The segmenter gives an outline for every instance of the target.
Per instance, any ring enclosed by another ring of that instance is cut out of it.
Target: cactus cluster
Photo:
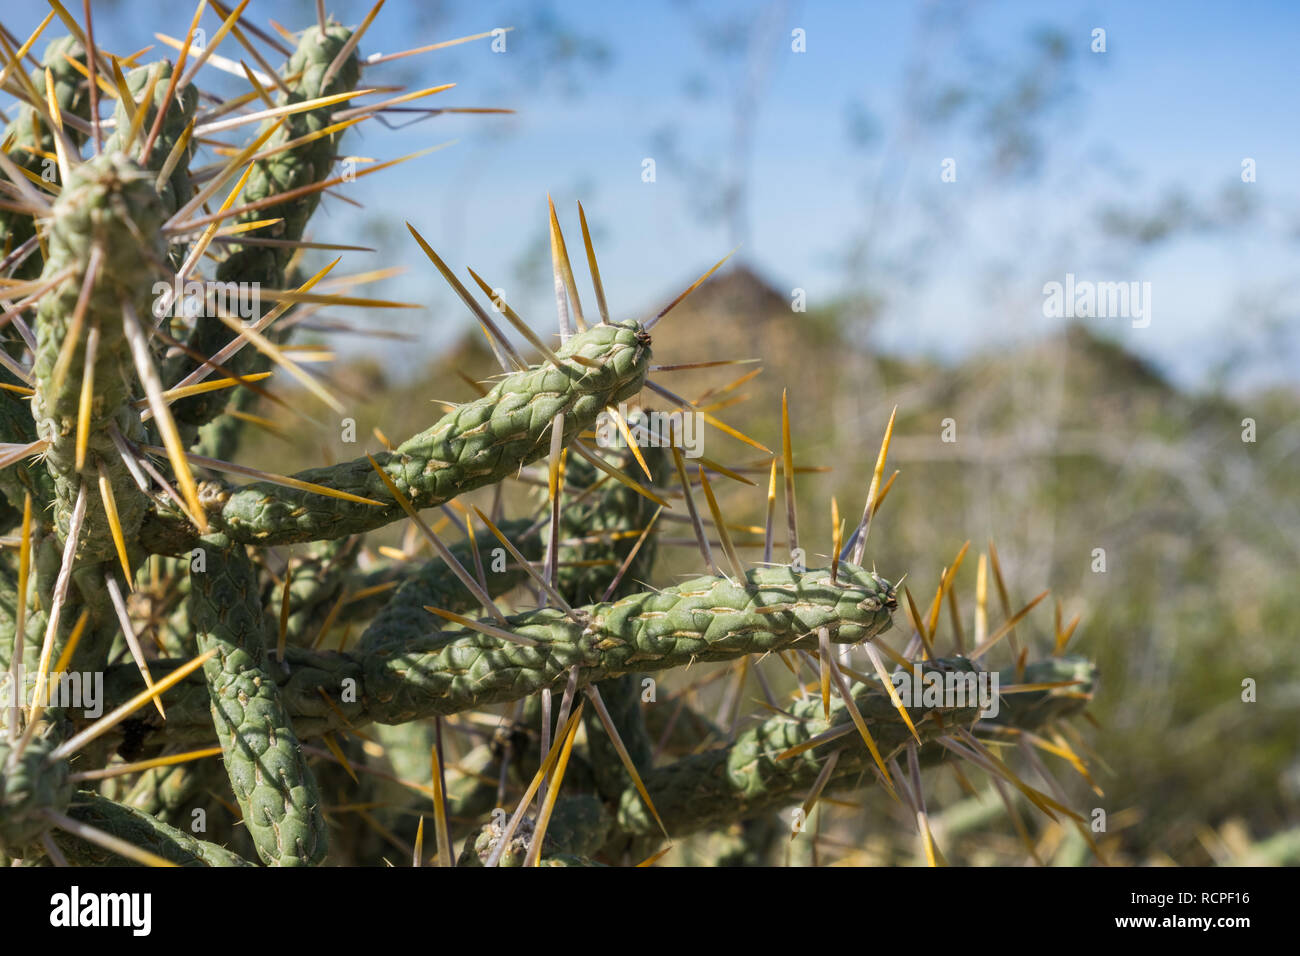
[[[599,865],[653,862],[689,834],[744,830],[732,861],[772,862],[772,819],[804,819],[825,793],[879,784],[910,809],[928,859],[943,860],[928,828],[921,770],[959,763],[990,777],[1014,815],[1020,798],[1052,817],[1081,819],[1043,767],[1046,791],[1026,783],[996,751],[1043,742],[1079,763],[1059,728],[1087,705],[1095,675],[1086,660],[1061,654],[1070,633],[1057,627],[1056,655],[989,672],[982,657],[1025,616],[1019,611],[990,635],[982,591],[972,649],[939,656],[933,637],[960,555],[924,616],[866,560],[867,532],[890,484],[882,482],[888,429],[861,522],[845,541],[838,520],[824,567],[808,567],[798,549],[788,417],[782,454],[757,469],[770,478],[763,560],[742,561],[712,483],[749,478],[712,459],[687,460],[649,412],[654,403],[731,431],[701,406],[650,380],[655,323],[610,320],[584,217],[581,224],[601,318],[585,318],[554,208],[551,217],[561,342],[551,348],[498,299],[482,308],[411,225],[412,237],[485,326],[502,376],[401,444],[286,477],[233,462],[268,376],[294,377],[335,412],[339,401],[292,358],[291,329],[320,305],[393,305],[318,292],[300,267],[310,218],[323,193],[339,184],[339,141],[350,126],[443,88],[396,96],[365,85],[382,58],[362,56],[363,31],[326,20],[276,37],[214,2],[221,25],[205,49],[183,40],[176,61],[141,65],[94,46],[93,33],[53,0],[50,19],[69,28],[28,72],[35,37],[5,43],[3,87],[18,99],[3,140],[0,365],[0,657],[7,694],[0,740],[0,857],[25,864],[313,865],[322,864]],[[731,661],[767,695],[766,712],[728,728],[702,713],[688,687],[655,690],[660,672]],[[238,41],[259,61],[284,56],[278,75],[247,71],[249,94],[225,100],[198,92],[218,45]],[[660,528],[674,517],[699,549],[706,573],[684,580],[655,580]],[[995,673],[1005,696],[994,715],[973,699],[898,695],[899,672],[941,689]],[[786,478],[787,541],[774,540],[777,471]],[[501,329],[507,318],[540,357],[530,364]],[[404,524],[402,547],[374,544],[367,534]],[[494,487],[490,515],[457,499]],[[911,635],[897,650],[883,641],[904,615]],[[217,137],[227,146],[204,166],[197,162]],[[256,294],[251,315],[231,295]]]

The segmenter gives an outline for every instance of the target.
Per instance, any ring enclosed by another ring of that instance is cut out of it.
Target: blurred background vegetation
[[[1109,827],[1097,838],[1112,863],[1300,863],[1300,667],[1294,609],[1300,548],[1300,350],[1293,256],[1300,218],[1285,185],[1242,182],[1240,159],[1271,150],[1294,161],[1295,134],[1259,122],[1260,111],[1294,117],[1295,82],[1277,85],[1274,37],[1294,28],[1294,10],[1264,4],[1243,28],[1175,5],[921,3],[418,4],[389,1],[371,39],[384,52],[511,24],[512,54],[498,62],[473,45],[395,64],[396,79],[417,87],[456,78],[456,105],[515,107],[516,118],[446,118],[351,139],[353,150],[382,160],[457,135],[456,149],[355,185],[364,210],[326,198],[314,239],[365,242],[379,254],[346,258],[349,272],[409,263],[410,272],[366,292],[428,305],[405,318],[339,312],[303,323],[334,359],[320,368],[347,398],[361,444],[375,448],[374,427],[397,443],[497,372],[460,304],[413,249],[400,220],[415,221],[449,263],[507,279],[507,300],[540,330],[555,329],[543,197],[552,191],[577,258],[576,198],[585,202],[615,317],[650,316],[734,244],[741,252],[654,331],[657,362],[758,358],[758,365],[672,373],[670,387],[692,398],[714,391],[727,422],[779,450],[781,392],[790,394],[802,538],[814,564],[830,553],[831,499],[854,521],[890,410],[899,407],[890,465],[902,471],[872,532],[868,556],[891,581],[904,574],[923,609],[964,541],[972,544],[954,587],[969,632],[977,555],[995,544],[1015,609],[1046,587],[1053,594],[1016,631],[1034,657],[1052,652],[1054,612],[1081,619],[1069,648],[1097,660],[1102,678],[1086,730],[1098,794],[1079,776],[1067,784],[1074,806],[1106,809]],[[784,850],[792,861],[916,862],[920,850],[903,809],[870,790],[827,805],[816,836]],[[998,800],[941,775],[929,793],[940,845],[952,863],[1017,863],[1025,856]],[[1157,309],[1150,330],[1113,318],[1056,323],[1043,318],[1041,286],[1070,272],[1103,280],[1153,282]],[[332,421],[316,426],[263,406],[269,426],[241,460],[279,471],[355,456]],[[719,484],[728,521],[763,524],[768,458],[712,430],[705,454],[747,468],[756,485]],[[1044,861],[1086,865],[1092,856],[1075,831],[1026,817]],[[1260,98],[1210,102],[1190,88],[1160,108],[1147,86],[1226,83],[1243,68]],[[142,6],[95,2],[102,42],[135,50]],[[702,705],[727,713],[737,694],[706,669],[690,675]],[[310,2],[252,3],[251,17],[297,25],[314,17]],[[698,553],[666,547],[657,581],[698,569]],[[790,60],[792,29],[807,28],[808,62]],[[358,22],[365,4],[328,3],[340,20]],[[1184,150],[1184,134],[1203,147],[1179,165],[1160,150]],[[642,158],[655,158],[660,183],[640,182]],[[958,183],[941,183],[940,163],[957,158]],[[938,644],[952,648],[954,622],[945,610]],[[1109,51],[1096,53],[1094,27],[1106,27]],[[688,538],[689,526],[665,522],[664,535]],[[729,382],[761,365],[761,374],[727,391]],[[1256,682],[1256,701],[1243,702],[1243,680]],[[1015,663],[1005,641],[991,663]],[[643,47],[660,57],[646,73]]]

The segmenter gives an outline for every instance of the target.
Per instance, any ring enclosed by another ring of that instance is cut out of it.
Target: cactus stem
[[[517,634],[507,629],[494,626],[483,621],[477,621],[451,611],[427,605],[423,609],[444,619],[461,625],[482,634],[500,638],[521,646],[530,647],[538,646],[538,642],[526,636]]]
[[[176,864],[156,854],[140,848],[129,842],[67,816],[45,807],[43,814],[58,828],[113,852],[132,861],[153,867],[174,867]]]
[[[383,506],[381,502],[345,491],[283,475],[215,459],[188,451],[184,453],[187,460],[198,466],[220,472],[254,478],[285,487],[309,492],[345,501],[372,506]],[[167,454],[167,448],[149,445],[140,445],[142,450],[155,454]]]

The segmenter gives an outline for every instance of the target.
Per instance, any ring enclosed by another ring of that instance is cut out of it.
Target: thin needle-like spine
[[[578,208],[585,249],[602,324],[609,324],[609,314],[603,284],[600,273],[584,210],[582,204],[578,202]]]

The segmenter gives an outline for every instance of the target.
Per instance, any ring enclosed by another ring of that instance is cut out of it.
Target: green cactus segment
[[[599,800],[586,794],[561,798],[555,805],[544,836],[541,865],[601,865],[588,859],[606,841],[612,821]],[[499,816],[468,839],[457,862],[458,866],[478,867],[485,864],[496,849],[504,832],[504,821]],[[536,820],[530,816],[521,819],[512,836],[509,844],[502,852],[497,865],[504,867],[523,866],[535,835]]]
[[[12,855],[20,855],[17,851],[38,841],[51,825],[43,810],[50,809],[62,812],[69,802],[73,791],[66,760],[45,763],[54,745],[47,739],[35,738],[16,760],[11,759],[14,751],[7,742],[0,741],[0,851]]]
[[[60,536],[64,538],[81,479],[75,472],[76,427],[88,336],[93,328],[99,330],[94,360],[94,394],[90,414],[87,471],[93,479],[96,460],[107,466],[126,540],[134,540],[148,503],[125,468],[106,428],[113,422],[128,436],[141,437],[140,417],[128,404],[135,375],[123,326],[123,303],[128,303],[147,321],[152,306],[154,273],[148,262],[164,262],[166,249],[159,232],[164,216],[149,175],[120,154],[106,153],[75,167],[55,204],[44,275],[52,277],[70,267],[73,273],[42,298],[37,315],[36,392],[31,405],[39,436],[51,442],[44,461],[55,481],[55,517]],[[109,560],[115,553],[99,493],[89,494],[80,557],[85,562]],[[80,336],[73,347],[70,369],[61,382],[56,381],[56,367],[61,349],[72,330],[73,316],[93,247],[101,249],[103,261],[90,295]]]
[[[196,838],[185,832],[158,820],[146,813],[91,792],[81,791],[76,794],[67,811],[68,816],[178,865],[196,867],[246,867],[254,865],[238,855],[216,844]],[[104,848],[67,833],[56,830],[51,832],[55,843],[71,863],[83,866],[134,866],[141,865]]]
[[[641,389],[650,357],[649,337],[636,322],[597,326],[574,336],[557,353],[561,367],[548,363],[506,376],[487,395],[454,409],[432,428],[406,441],[395,451],[374,457],[389,477],[418,510],[443,503],[467,491],[497,483],[548,452],[550,430],[556,414],[564,413],[564,444],[571,444],[581,432],[592,427],[602,409],[631,397]],[[294,477],[385,504],[376,507],[262,482],[213,495],[223,500],[219,511],[209,516],[214,525],[233,541],[263,545],[284,544],[360,533],[381,527],[405,515],[365,456],[347,463],[302,471]]]
[[[1078,714],[1084,710],[1096,689],[1097,673],[1095,665],[1088,658],[1070,655],[1042,659],[1027,664],[1023,674],[1018,675],[1013,668],[999,672],[999,685],[1004,688],[1019,683],[1063,685],[1058,687],[1004,695],[997,715],[985,719],[990,725],[1033,729],[1056,720]]]
[[[507,618],[514,633],[537,642],[537,646],[524,646],[458,626],[439,631],[432,618],[428,635],[398,648],[383,647],[360,653],[322,652],[290,647],[285,653],[290,675],[271,669],[299,735],[307,738],[351,726],[373,722],[390,724],[472,710],[489,704],[524,699],[546,686],[562,692],[571,667],[578,667],[578,687],[632,672],[650,672],[812,644],[817,630],[825,626],[839,643],[868,640],[888,630],[895,601],[893,587],[871,572],[843,563],[833,585],[827,568],[799,573],[785,566],[753,569],[742,582],[704,576],[657,592],[638,593],[615,603],[575,608],[586,623],[580,625],[554,608],[526,612]],[[211,736],[190,695],[197,686],[192,679],[169,691],[167,730],[169,740],[203,741]],[[118,702],[133,690],[126,668],[111,668],[105,682],[107,701]],[[157,662],[152,671],[158,680],[175,662]],[[331,696],[333,707],[321,699],[321,688]]]
[[[231,785],[243,813],[243,819],[262,859],[271,865],[315,865],[326,857],[327,835],[318,790],[271,675],[264,640],[266,620],[259,598],[256,570],[241,546],[228,547],[226,542],[215,536],[203,540],[206,547],[206,570],[191,570],[190,607],[200,653],[216,647],[218,653],[204,665],[214,722]]]
[[[54,154],[53,133],[30,105],[19,105],[15,119],[7,125],[2,139],[9,159],[22,169],[58,181],[58,168],[47,158]],[[82,76],[68,61],[69,57],[84,65],[84,48],[72,38],[64,36],[48,43],[41,64],[50,69],[61,114],[86,119],[89,115],[89,100]],[[34,501],[44,502],[54,499],[53,484],[43,464],[30,458],[0,471],[0,496],[20,512],[25,490],[32,493]],[[0,441],[21,444],[33,442],[37,437],[28,401],[11,392],[0,390]],[[0,209],[0,255],[8,255],[35,235],[35,222],[32,216],[11,209]],[[10,277],[21,280],[37,278],[43,267],[41,250],[34,251],[12,270]],[[10,323],[0,330],[0,345],[18,359],[27,346]],[[44,70],[31,72],[31,81],[42,97],[45,93]],[[67,124],[64,133],[76,146],[84,142],[84,134]],[[23,385],[8,369],[0,368],[0,384]]]
[[[811,696],[794,704],[788,714],[777,715],[742,733],[732,745],[685,758],[646,774],[643,780],[669,832],[675,836],[724,825],[802,801],[812,787],[833,744],[808,750],[778,762],[777,755],[834,727],[853,727],[850,715],[841,699],[833,700],[829,724],[824,718],[821,697]],[[913,738],[884,689],[876,682],[851,688],[855,700],[881,752],[887,757]],[[924,742],[958,726],[971,726],[978,714],[978,705],[955,708],[907,708]],[[845,742],[830,783],[853,783],[875,763],[856,730],[840,739]],[[628,834],[653,835],[659,827],[635,789],[628,785],[618,802],[618,827]],[[963,658],[923,663],[923,671],[975,671],[975,666]]]
[[[851,720],[842,700],[833,700],[830,723],[825,721],[819,696],[797,702],[786,715],[775,716],[741,734],[734,744],[684,758],[645,774],[644,781],[668,829],[675,836],[753,818],[759,814],[798,804],[808,795],[830,750],[842,748],[828,788],[853,786],[875,765],[857,731],[779,762],[776,757],[786,750],[804,743],[833,727],[847,729]],[[1096,683],[1093,664],[1080,657],[1051,658],[1029,664],[1020,680],[1027,683],[1081,681],[1076,685],[1001,697],[1000,713],[986,723],[1031,730],[1084,709]],[[913,739],[879,681],[853,685],[854,698],[880,750],[887,757]],[[908,711],[925,745],[919,750],[922,766],[945,760],[948,751],[928,742],[958,726],[971,727],[980,709],[968,699],[961,708],[908,707]],[[618,801],[618,825],[625,833],[652,836],[660,831],[636,790],[628,785]],[[972,672],[977,668],[965,658],[918,662],[921,672]],[[999,688],[1019,682],[1013,670],[998,672]],[[1015,705],[1016,698],[1032,699]]]
[[[158,111],[166,105],[165,114],[145,167],[155,174],[160,172],[194,116],[198,101],[198,90],[192,85],[174,94],[174,102],[166,103],[165,99],[173,68],[169,61],[159,61],[151,66],[132,70],[126,77],[128,88],[137,104],[136,109],[144,108],[145,112],[129,151],[124,149],[132,123],[124,103],[119,103],[114,112],[115,130],[105,143],[105,150],[128,152],[133,157],[138,157],[151,130]],[[189,175],[189,161],[193,151],[193,143],[187,143],[158,195],[162,206],[168,215],[174,213],[189,197],[191,190]],[[153,84],[152,101],[146,104],[139,102],[152,80]]]
[[[215,763],[210,761],[198,764],[187,763],[151,768],[141,773],[122,802],[127,805],[163,822],[175,825],[184,808],[199,792]]]
[[[46,159],[55,153],[53,133],[34,108],[24,103],[17,108],[16,117],[5,129],[3,138],[9,158],[20,167],[39,176],[50,177],[57,183],[58,169]],[[50,69],[61,114],[87,119],[89,115],[89,98],[84,79],[79,71],[68,62],[68,57],[85,66],[84,48],[73,38],[66,36],[50,41],[42,57],[42,67]],[[7,255],[34,236],[35,224],[31,216],[14,210],[0,209],[0,232],[4,237],[0,255]],[[32,279],[41,272],[41,255],[35,251],[14,271],[14,278]],[[31,71],[30,81],[43,100],[46,93],[44,69]],[[74,145],[80,146],[86,136],[71,125],[65,125],[65,133]]]
[[[328,24],[324,33],[315,25],[304,30],[284,72],[289,93],[279,95],[280,106],[354,90],[360,77],[360,60],[354,49],[325,86],[326,71],[349,39],[352,32],[336,24]],[[329,179],[343,129],[253,163],[240,199],[241,204],[251,203]],[[267,289],[283,288],[292,247],[232,244],[216,271],[218,283],[236,282]],[[247,212],[230,220],[231,225],[258,220],[279,218],[284,221],[257,231],[259,237],[291,241],[303,239],[308,221],[319,205],[321,193],[315,191],[285,202]],[[332,124],[332,115],[349,107],[347,101],[286,116],[279,130],[268,139],[264,151],[314,133]],[[212,421],[225,408],[231,393],[218,391],[177,401],[174,412],[178,423],[192,439],[197,427]],[[188,345],[205,355],[214,355],[231,341],[234,333],[222,322],[213,320],[197,323]],[[240,375],[264,369],[269,361],[253,348],[244,348],[227,365]],[[192,358],[179,359],[169,371],[176,381],[196,368]]]
[[[419,565],[413,572],[401,572],[402,583],[371,621],[358,642],[363,652],[425,636],[439,623],[424,608],[432,606],[458,613],[478,608],[477,600],[440,558]],[[567,493],[561,516],[561,540],[587,538],[605,533],[640,529],[649,521],[655,505],[629,488],[604,476],[583,459],[569,459],[565,483],[577,490]],[[559,546],[558,555],[557,588],[573,605],[597,601],[635,542],[629,539]],[[503,567],[497,540],[480,529],[477,541],[488,593],[494,597],[507,593],[528,580],[527,572],[507,555]],[[539,529],[534,521],[520,519],[498,522],[498,528],[529,562],[542,562],[550,532],[548,522]],[[652,535],[640,550],[615,596],[630,594],[647,575],[653,560],[655,547]],[[467,539],[449,548],[463,567],[474,569],[473,552]],[[604,485],[597,494],[583,493],[603,479]],[[617,467],[626,467],[627,461],[612,461]],[[593,568],[586,562],[605,562]]]
[[[704,576],[661,591],[635,594],[615,603],[582,607],[580,624],[555,609],[543,609],[510,618],[513,632],[538,644],[524,646],[462,628],[450,628],[398,650],[383,648],[363,657],[366,694],[372,718],[386,724],[521,698],[546,687],[562,690],[570,668],[577,667],[579,686],[638,670],[658,670],[700,662],[720,661],[789,647],[825,626],[836,641],[852,643],[874,637],[890,627],[894,593],[890,585],[870,572],[844,564],[834,585],[826,568],[798,573],[786,567],[753,569],[742,582]]]

